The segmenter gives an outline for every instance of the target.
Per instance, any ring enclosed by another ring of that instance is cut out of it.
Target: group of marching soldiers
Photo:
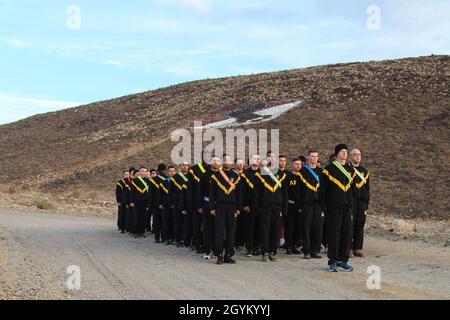
[[[319,153],[315,150],[310,150],[306,158],[301,156],[292,160],[291,169],[287,169],[287,157],[269,152],[264,158],[256,154],[251,156],[246,164],[241,158],[233,161],[231,156],[213,157],[208,165],[204,162],[191,166],[185,161],[177,167],[160,164],[157,170],[149,170],[145,167],[125,171],[116,188],[116,196],[119,209],[118,216],[118,228],[123,233],[129,233],[136,237],[145,237],[146,232],[154,235],[156,243],[173,244],[203,255],[204,260],[217,257],[217,264],[234,263],[235,250],[245,250],[245,257],[260,256],[262,261],[276,261],[280,247],[285,249],[287,255],[303,254],[305,259],[320,259],[322,245],[328,257],[328,271],[333,272],[343,271],[348,272],[353,270],[348,261],[351,256],[363,257],[364,228],[370,197],[369,171],[361,165],[361,151],[355,148],[350,152],[345,144],[339,144],[328,165],[323,167],[319,161]]]

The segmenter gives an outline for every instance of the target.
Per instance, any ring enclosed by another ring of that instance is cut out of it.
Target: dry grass
[[[55,210],[56,208],[54,204],[48,200],[43,198],[37,198],[33,200],[33,205],[40,210]]]

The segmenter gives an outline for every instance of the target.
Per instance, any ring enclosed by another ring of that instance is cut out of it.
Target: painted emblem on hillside
[[[208,118],[204,119],[201,126],[196,127],[202,129],[219,128],[223,128],[237,126],[242,126],[256,124],[271,121],[279,117],[289,111],[300,106],[303,101],[298,101],[284,104],[276,103],[272,103],[268,104],[264,103],[260,103],[252,105],[242,106],[225,106],[219,111],[215,113]]]

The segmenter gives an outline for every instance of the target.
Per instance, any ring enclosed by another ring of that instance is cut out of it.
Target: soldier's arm
[[[116,201],[119,206],[122,202],[122,195],[123,189],[120,184],[121,183],[117,183],[116,188]]]

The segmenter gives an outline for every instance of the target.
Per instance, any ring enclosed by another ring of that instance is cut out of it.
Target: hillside
[[[450,158],[450,56],[433,56],[388,61],[332,65],[247,76],[198,81],[96,103],[72,109],[35,116],[15,123],[0,126],[0,181],[5,190],[11,185],[21,188],[25,181],[40,192],[71,195],[76,189],[82,196],[94,190],[106,199],[112,199],[114,185],[123,167],[144,164],[154,167],[161,161],[169,161],[172,144],[169,134],[176,128],[188,128],[197,120],[211,121],[225,110],[245,109],[260,104],[270,105],[302,101],[302,105],[271,121],[245,127],[280,128],[281,150],[290,157],[304,154],[311,145],[319,149],[322,157],[328,157],[337,143],[343,142],[363,149],[365,164],[373,173],[373,210],[398,216],[444,218],[449,218],[450,208],[449,194],[450,182],[447,162]]]

